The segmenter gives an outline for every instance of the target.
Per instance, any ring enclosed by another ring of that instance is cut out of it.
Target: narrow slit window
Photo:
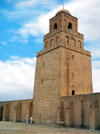
[[[43,83],[43,78],[42,80],[42,85]]]
[[[72,77],[74,77],[74,71],[72,74]]]
[[[43,68],[44,66],[44,61],[43,63]]]
[[[72,55],[72,59],[74,59],[74,55]]]

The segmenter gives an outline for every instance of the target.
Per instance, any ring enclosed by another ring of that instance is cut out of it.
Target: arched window
[[[66,36],[65,38],[65,42],[69,44],[69,37]]]
[[[78,46],[77,47],[81,48],[81,41],[78,41]]]
[[[53,38],[50,42],[50,46],[53,45]]]
[[[56,38],[56,42],[58,45],[59,41],[59,36],[57,36]]]
[[[72,38],[71,41],[71,46],[75,47],[76,46],[76,42],[75,39]]]
[[[45,45],[45,49],[46,47],[47,49],[48,41],[46,41]]]
[[[57,23],[55,23],[53,29],[57,29]]]
[[[71,29],[72,29],[72,23],[69,22],[68,24],[68,28]]]

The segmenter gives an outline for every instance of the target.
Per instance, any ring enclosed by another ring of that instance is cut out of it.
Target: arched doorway
[[[0,109],[0,121],[2,121],[3,117],[3,106],[1,106]]]

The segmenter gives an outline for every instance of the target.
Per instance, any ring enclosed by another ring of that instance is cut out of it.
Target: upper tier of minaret
[[[76,17],[72,16],[70,12],[67,10],[63,9],[61,10],[60,10],[56,13],[54,17],[52,17],[49,21],[49,33],[44,36],[44,48],[43,50],[47,52],[48,51],[55,48],[62,46],[67,47],[65,48],[70,49],[74,51],[78,51],[78,52],[86,54],[90,56],[91,56],[91,53],[85,50],[84,49],[84,35],[78,32],[78,19]],[[41,52],[37,54],[38,56],[42,54],[42,50]]]

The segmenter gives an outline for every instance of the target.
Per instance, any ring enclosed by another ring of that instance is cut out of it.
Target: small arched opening
[[[72,38],[71,41],[71,46],[74,47],[76,46],[76,42],[75,39]]]
[[[73,89],[72,91],[72,95],[75,95],[75,91]]]
[[[46,41],[45,46],[46,49],[48,45],[48,41]]]
[[[57,23],[55,23],[53,29],[57,29]]]
[[[56,38],[56,42],[58,45],[59,41],[59,36],[57,36]]]
[[[68,28],[71,29],[72,29],[72,23],[69,22],[68,24]]]
[[[78,47],[81,48],[81,41],[78,41]]]
[[[68,43],[69,45],[69,37],[66,36],[65,39],[67,44]]]
[[[50,46],[53,45],[53,38],[50,42]]]

